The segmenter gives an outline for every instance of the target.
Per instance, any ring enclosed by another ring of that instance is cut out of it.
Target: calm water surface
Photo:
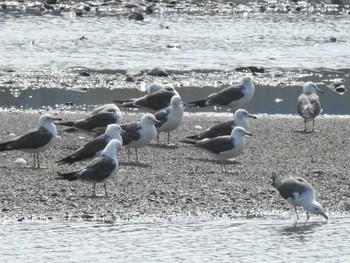
[[[311,222],[294,225],[292,219],[267,218],[263,219],[203,220],[183,220],[169,221],[147,220],[107,223],[79,221],[19,222],[3,222],[0,229],[1,245],[0,257],[2,262],[105,262],[109,261],[116,262],[281,262],[310,262],[314,260],[322,262],[345,262],[349,261],[350,233],[350,217],[339,217],[331,218],[327,223],[316,217]]]

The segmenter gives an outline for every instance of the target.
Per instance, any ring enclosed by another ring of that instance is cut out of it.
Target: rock
[[[265,73],[265,69],[262,67],[253,66],[250,66],[246,67],[239,67],[235,69],[236,71],[241,72],[250,72],[254,74],[255,73]]]
[[[129,14],[128,18],[131,19],[138,21],[143,21],[144,19],[144,17],[141,13],[137,12],[133,12]]]
[[[153,76],[158,76],[167,77],[169,74],[164,70],[160,68],[157,67],[152,69],[146,74]]]

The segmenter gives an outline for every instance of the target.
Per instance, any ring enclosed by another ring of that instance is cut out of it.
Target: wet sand
[[[99,219],[147,217],[170,218],[181,216],[200,216],[221,217],[280,215],[294,218],[293,210],[271,185],[270,175],[273,171],[282,176],[301,176],[307,179],[316,189],[317,198],[330,216],[338,214],[348,214],[350,210],[350,181],[349,177],[350,119],[337,117],[321,117],[316,120],[316,133],[301,133],[303,122],[301,118],[294,116],[267,116],[261,115],[255,120],[250,120],[250,130],[254,136],[248,138],[245,151],[227,166],[229,173],[222,173],[219,164],[212,161],[198,149],[190,145],[186,145],[178,142],[186,136],[197,133],[196,126],[209,127],[218,122],[231,118],[231,114],[207,114],[187,113],[181,127],[171,135],[174,146],[165,146],[166,138],[165,134],[161,134],[162,145],[157,145],[155,139],[150,146],[139,150],[140,163],[128,162],[126,150],[120,153],[120,173],[108,182],[109,197],[105,198],[102,185],[97,185],[97,194],[103,197],[92,198],[92,185],[87,183],[56,180],[57,171],[70,171],[80,168],[83,164],[57,166],[56,161],[69,154],[92,138],[84,134],[65,134],[62,127],[58,127],[60,138],[54,146],[40,155],[42,164],[47,167],[36,170],[14,163],[17,158],[23,158],[28,161],[28,165],[32,166],[32,158],[29,154],[17,151],[1,153],[0,166],[0,217],[18,220],[34,218],[64,219],[77,217],[86,219],[93,218]],[[40,114],[36,112],[15,112],[1,111],[0,116],[1,123],[0,140],[2,142],[36,127]],[[67,120],[72,120],[86,117],[88,113],[50,112]],[[135,121],[143,114],[127,112],[123,122]]]

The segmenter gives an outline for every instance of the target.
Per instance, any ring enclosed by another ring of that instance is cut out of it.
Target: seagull
[[[136,161],[139,162],[137,149],[144,147],[149,144],[152,139],[156,136],[157,132],[156,127],[155,129],[155,124],[159,123],[159,122],[152,113],[148,113],[143,115],[140,122],[135,122],[127,124],[121,125],[122,130],[124,131],[122,134],[123,141],[123,145],[128,151],[128,157],[130,162],[130,148],[134,148],[136,153]]]
[[[253,135],[242,127],[235,127],[232,131],[230,135],[220,136],[212,138],[207,138],[197,141],[199,140],[186,139],[181,142],[192,144],[204,150],[211,156],[216,159],[220,161],[220,164],[222,172],[227,172],[225,165],[225,160],[235,157],[242,153],[245,147],[245,135],[251,136]]]
[[[277,177],[276,173],[273,173],[271,179],[272,177],[272,185],[279,191],[280,195],[290,203],[294,207],[297,217],[297,221],[299,218],[296,206],[300,206],[307,210],[307,222],[309,219],[309,212],[317,215],[321,215],[328,220],[327,215],[323,211],[322,205],[318,203],[315,199],[316,198],[314,189],[305,179],[301,178],[294,178],[292,177],[284,179]]]
[[[141,108],[147,111],[148,112],[153,113],[169,106],[171,98],[175,95],[179,96],[179,95],[173,86],[174,85],[166,84],[168,85],[164,85],[161,89],[154,88],[155,90],[140,98],[135,99],[121,100],[114,100],[115,103],[121,104],[120,107],[135,108]]]
[[[120,124],[122,121],[122,117],[121,113],[119,109],[116,105],[112,104],[108,104],[109,106],[104,108],[102,111],[98,112],[93,115],[90,116],[85,119],[77,121],[64,121],[58,122],[55,124],[60,125],[72,127],[67,129],[66,128],[65,132],[70,133],[79,131],[88,132],[93,132],[94,129],[100,127],[105,127],[109,124]]]
[[[212,138],[224,135],[229,135],[234,127],[238,127],[238,126],[242,127],[247,130],[249,125],[248,118],[252,118],[256,119],[257,117],[251,114],[247,111],[244,109],[238,109],[235,113],[235,118],[232,120],[219,123],[206,130],[199,134],[191,136],[185,137],[189,139],[200,140],[207,138]]]
[[[206,98],[201,100],[187,103],[187,106],[192,107],[196,106],[200,107],[213,106],[219,106],[231,108],[235,109],[249,102],[252,98],[254,94],[255,90],[254,85],[250,76],[245,76],[242,80],[241,84],[228,87],[224,89],[210,95]]]
[[[106,180],[111,177],[116,175],[118,171],[119,165],[117,155],[122,146],[121,142],[116,139],[111,139],[102,152],[101,155],[92,160],[87,166],[77,171],[65,173],[58,173],[58,179],[62,179],[70,181],[79,180],[91,182],[93,183],[93,196],[97,197],[96,196],[96,183],[104,183],[105,197],[108,197],[107,190],[107,185]]]
[[[304,129],[305,133],[307,129],[305,124],[309,121],[312,121],[312,131],[314,131],[314,126],[315,118],[320,114],[321,110],[321,103],[320,103],[318,95],[316,93],[317,91],[321,93],[323,93],[323,91],[319,89],[315,83],[311,82],[308,82],[304,85],[303,90],[303,94],[301,94],[298,98],[297,108],[297,112],[300,116],[304,118]]]
[[[37,130],[33,131],[21,136],[12,139],[12,140],[0,144],[0,151],[19,150],[25,152],[32,153],[34,162],[33,168],[40,168],[39,153],[44,151],[54,144],[57,138],[57,132],[56,127],[52,122],[56,120],[61,120],[61,118],[56,118],[49,114],[43,114],[39,119],[39,126]]]
[[[108,124],[107,128],[103,134],[95,138],[87,143],[76,151],[70,155],[56,162],[59,164],[72,164],[76,162],[88,159],[94,158],[100,155],[102,151],[106,146],[111,139],[116,139],[122,143],[121,130],[120,126],[116,124]]]
[[[161,123],[155,125],[158,133],[157,136],[158,143],[159,141],[159,136],[160,132],[167,132],[168,134],[168,138],[167,142],[169,146],[170,140],[170,132],[176,129],[181,125],[183,118],[183,114],[184,110],[183,107],[183,103],[180,97],[176,95],[171,98],[171,105],[165,109],[157,112],[154,114],[155,118]]]

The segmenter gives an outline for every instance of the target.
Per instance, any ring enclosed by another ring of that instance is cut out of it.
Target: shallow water
[[[0,67],[31,68],[54,67],[72,67],[79,66],[94,69],[107,69],[152,68],[157,66],[173,69],[233,69],[240,66],[262,66],[268,68],[350,68],[350,39],[349,35],[350,21],[348,13],[338,14],[299,13],[289,14],[259,13],[241,13],[226,15],[215,15],[160,13],[147,16],[144,22],[136,22],[124,16],[94,16],[78,17],[68,12],[59,17],[48,14],[41,16],[32,16],[24,14],[7,14],[0,16],[0,52],[1,56]],[[176,48],[166,48],[170,44],[175,44]],[[87,40],[79,40],[83,35]],[[330,41],[333,36],[335,42]]]
[[[3,222],[0,232],[2,247],[0,254],[1,262],[42,262],[50,260],[50,262],[106,262],[111,260],[115,262],[238,262],[291,262],[319,260],[323,262],[346,262],[349,258],[348,249],[350,245],[350,217],[335,217],[326,222],[319,218],[313,218],[311,222],[294,225],[292,219],[287,219],[272,217],[267,217],[263,219],[214,219],[210,220],[190,219],[167,221],[152,219],[124,221],[117,221],[113,223],[78,221],[43,221]]]

